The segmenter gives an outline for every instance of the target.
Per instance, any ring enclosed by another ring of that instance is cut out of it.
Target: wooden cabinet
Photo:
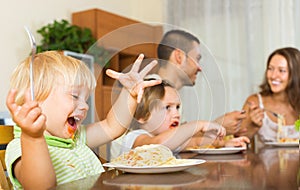
[[[72,14],[72,23],[81,27],[87,27],[91,29],[94,37],[98,39],[98,44],[111,51],[112,55],[109,61],[109,68],[119,71],[124,71],[124,69],[131,65],[140,53],[144,53],[147,62],[147,58],[156,58],[156,48],[162,36],[162,27],[159,25],[152,25],[144,23],[124,17],[98,9],[85,10],[87,11],[76,12]],[[95,69],[97,78],[97,86],[95,92],[95,100],[97,116],[101,120],[105,118],[107,113],[111,107],[112,100],[111,95],[114,81],[103,74],[107,68],[102,68],[97,64]]]

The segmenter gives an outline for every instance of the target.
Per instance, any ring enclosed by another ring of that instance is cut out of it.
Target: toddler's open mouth
[[[70,117],[67,119],[68,125],[68,131],[72,136],[73,139],[75,133],[77,129],[77,122],[80,120],[76,117]]]
[[[179,122],[176,121],[172,123],[169,128],[173,128],[178,127],[179,123]]]

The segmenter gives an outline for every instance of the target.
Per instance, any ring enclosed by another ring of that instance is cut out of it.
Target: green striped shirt
[[[72,181],[89,176],[98,174],[104,171],[100,161],[90,148],[86,144],[86,134],[85,127],[81,127],[80,131],[76,136],[74,141],[70,139],[63,139],[56,137],[46,136],[46,140],[48,145],[48,150],[49,150],[51,159],[55,170],[57,183],[58,185]],[[5,160],[8,171],[9,177],[15,189],[22,189],[21,185],[18,181],[12,174],[12,168],[13,164],[21,155],[21,147],[20,138],[16,138],[20,136],[17,131],[21,129],[15,126],[15,135],[15,139],[10,142],[7,147]],[[37,168],[33,168],[33,173]],[[31,159],[39,159],[34,157]]]

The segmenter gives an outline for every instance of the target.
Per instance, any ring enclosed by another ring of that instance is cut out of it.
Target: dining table
[[[197,152],[187,151],[176,154],[177,159],[200,159],[206,162],[188,167],[182,171],[161,173],[136,173],[126,172],[113,168],[105,168],[106,171],[98,175],[88,177],[72,182],[59,185],[53,188],[58,190],[81,189],[90,189],[94,190],[98,189],[105,190],[133,189],[137,190],[150,189],[183,190],[190,189],[217,189],[236,190],[240,189],[259,190],[300,190],[299,146],[294,146],[290,147],[286,146],[282,147],[274,146],[265,146],[259,149],[249,148],[243,151],[228,154],[224,153],[212,154],[207,154],[205,152]]]

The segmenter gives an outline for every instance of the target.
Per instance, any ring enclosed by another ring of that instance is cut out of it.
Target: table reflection
[[[259,153],[259,158],[261,159],[262,165],[266,174],[265,178],[266,182],[266,188],[287,189],[297,189],[296,184],[297,178],[297,174],[299,170],[299,148],[264,148]]]
[[[77,181],[59,186],[54,189],[76,189],[81,183],[80,189],[167,189],[198,189],[202,188],[207,189],[289,189],[298,189],[297,180],[297,174],[300,173],[299,166],[299,151],[298,147],[287,147],[281,148],[265,147],[255,152],[248,150],[242,153],[223,155],[204,155],[192,153],[183,153],[179,154],[180,158],[192,158],[203,159],[208,162],[192,167],[180,172],[161,174],[134,174],[126,173],[116,170],[110,170],[100,175]],[[84,186],[81,184],[86,184],[89,179],[89,185]],[[95,179],[93,183],[91,179]]]
[[[265,147],[255,153],[248,151],[247,154],[221,155],[216,155],[212,156],[208,155],[198,155],[193,157],[195,158],[204,159],[216,165],[215,167],[210,169],[211,176],[214,176],[216,184],[221,184],[220,187],[228,187],[238,189],[248,188],[253,189],[297,189],[297,174],[299,171],[299,149],[293,147],[291,148],[287,147],[283,148]]]
[[[105,185],[122,187],[127,188],[138,187],[142,186],[150,188],[162,188],[167,189],[176,187],[180,187],[192,184],[201,182],[205,180],[205,177],[202,175],[194,174],[190,172],[186,171],[181,171],[183,172],[177,172],[165,174],[160,174],[146,175],[134,174],[116,175],[115,177],[107,179],[104,179],[102,183]]]

